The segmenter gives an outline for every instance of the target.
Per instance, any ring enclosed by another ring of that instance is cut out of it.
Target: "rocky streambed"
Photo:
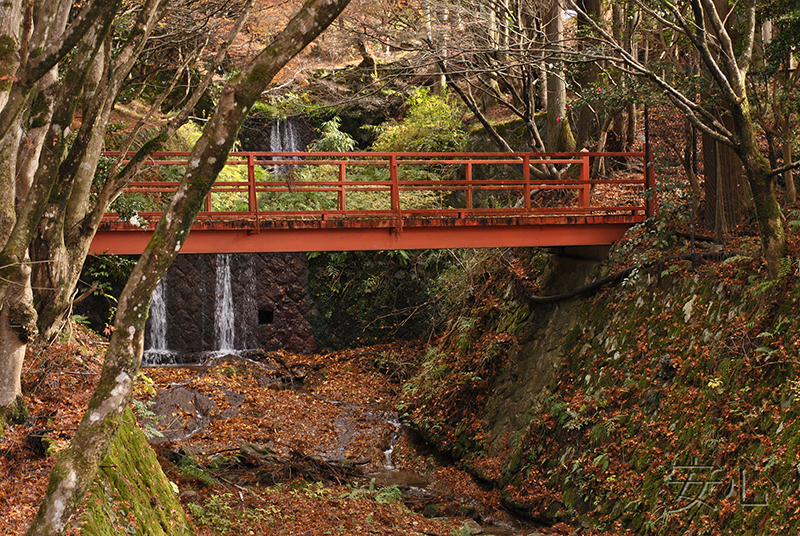
[[[402,384],[403,370],[421,348],[410,345],[390,345],[318,355],[295,355],[282,352],[251,352],[240,355],[218,355],[198,366],[160,367],[144,370],[149,379],[139,391],[141,417],[151,435],[150,441],[161,454],[168,475],[180,489],[181,499],[202,534],[226,533],[225,527],[234,528],[245,512],[260,519],[255,534],[470,534],[525,535],[548,531],[526,525],[501,509],[498,491],[483,489],[465,474],[437,456],[402,427],[394,406]],[[225,522],[225,511],[233,520]]]

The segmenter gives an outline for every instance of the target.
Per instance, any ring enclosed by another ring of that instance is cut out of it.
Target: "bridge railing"
[[[651,187],[645,152],[544,154],[538,153],[315,153],[233,152],[209,194],[198,219],[227,220],[250,220],[285,219],[385,218],[389,219],[459,217],[625,214],[649,216],[653,211],[651,198],[645,191]],[[152,155],[145,172],[125,189],[126,205],[142,219],[151,223],[158,217],[177,187],[188,160],[189,152],[165,152]],[[641,175],[628,173],[625,177],[590,179],[592,160],[602,157],[640,161]],[[561,178],[540,177],[540,170],[560,168]],[[593,196],[597,188],[613,189],[618,195]],[[120,215],[109,213],[106,221],[119,221]],[[106,156],[119,157],[119,153],[107,152]]]

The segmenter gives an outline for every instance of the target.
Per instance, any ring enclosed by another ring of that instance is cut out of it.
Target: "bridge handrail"
[[[221,174],[207,197],[205,208],[199,215],[199,219],[254,219],[257,225],[261,218],[311,217],[324,218],[365,217],[438,217],[454,214],[461,217],[494,215],[518,216],[626,213],[653,215],[652,197],[645,191],[653,186],[646,172],[648,152],[615,152],[601,153],[584,151],[573,153],[437,153],[425,152],[403,153],[356,152],[348,153],[324,152],[231,152],[225,166],[247,166],[247,178],[233,180]],[[259,207],[259,194],[281,194],[299,192],[336,193],[336,208],[324,210],[266,210]],[[642,178],[590,179],[591,162],[596,158],[642,158]],[[402,206],[403,197],[409,192],[462,193],[464,207],[425,208]],[[296,170],[300,166],[330,166],[333,177],[325,177],[321,180],[297,180],[291,171],[283,175],[272,173],[268,180],[257,179],[257,168]],[[530,196],[540,190],[578,190],[575,206],[534,207]],[[628,202],[614,205],[593,204],[592,189],[597,185],[615,185],[633,188]],[[520,202],[508,207],[477,207],[475,196],[482,191],[519,192]],[[134,180],[124,192],[156,195],[174,192],[179,181],[157,180]],[[348,197],[376,191],[388,196],[388,209],[365,210],[348,208]],[[412,166],[437,166],[458,169],[458,178],[440,177],[425,180],[403,177]],[[189,152],[158,152],[148,159],[149,166],[188,166]],[[241,194],[246,196],[246,210],[214,210],[212,195]],[[475,166],[515,166],[515,178],[492,179],[474,177]],[[532,176],[532,167],[544,165],[568,166],[567,172],[559,179],[538,179]],[[388,171],[388,177],[368,180],[354,176],[353,167],[381,167]],[[139,215],[149,221],[158,217],[160,212],[141,211]],[[109,212],[105,221],[119,221],[119,216]],[[120,158],[120,152],[108,151],[104,156]],[[130,153],[123,158],[123,164],[135,153]]]

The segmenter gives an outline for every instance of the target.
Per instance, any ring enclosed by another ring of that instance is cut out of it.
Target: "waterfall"
[[[168,350],[167,337],[167,320],[165,288],[165,279],[162,278],[153,292],[149,309],[150,327],[150,346],[144,353],[143,360],[145,364],[153,365],[158,364],[165,364],[171,362],[173,353]]]
[[[234,339],[235,341],[233,302],[231,283],[230,254],[217,254],[216,259],[217,272],[216,276],[215,299],[215,325],[217,337],[217,350],[220,352],[230,352],[234,350]]]
[[[296,152],[301,150],[299,136],[294,126],[294,122],[289,120],[280,120],[272,124],[270,131],[270,152]]]
[[[279,120],[272,124],[270,130],[269,142],[270,152],[297,152],[301,150],[300,143],[300,139],[296,129],[294,127],[294,121],[288,120]],[[277,174],[286,174],[291,166],[286,166],[279,166],[273,171]]]

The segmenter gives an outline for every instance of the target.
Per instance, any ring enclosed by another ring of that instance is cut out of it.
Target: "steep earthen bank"
[[[782,275],[777,281],[764,281],[756,243],[743,246],[741,255],[692,267],[688,260],[635,269],[621,283],[592,296],[546,305],[533,304],[526,295],[557,293],[583,284],[630,263],[643,265],[628,241],[602,264],[527,250],[497,258],[483,267],[481,282],[461,312],[450,319],[451,330],[442,343],[430,350],[418,375],[405,385],[401,410],[405,422],[479,478],[502,490],[506,506],[522,515],[547,524],[565,522],[605,532],[670,533],[711,530],[737,534],[796,533],[800,506],[797,458],[800,454],[797,368],[800,296],[798,260],[785,259]],[[661,255],[639,230],[638,256]]]

